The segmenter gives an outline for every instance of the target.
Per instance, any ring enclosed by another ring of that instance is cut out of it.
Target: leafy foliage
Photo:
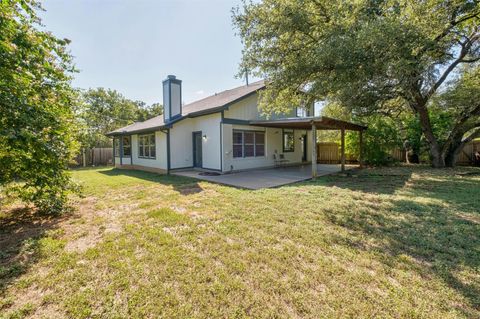
[[[33,0],[0,1],[0,185],[7,187],[11,193],[20,195],[22,199],[32,202],[42,211],[52,213],[59,212],[64,206],[68,193],[73,186],[66,168],[76,148],[74,117],[72,106],[75,95],[70,85],[71,75],[74,70],[70,54],[67,50],[68,40],[55,38],[51,33],[39,30],[40,21],[35,11],[41,9],[39,3]]]
[[[77,106],[77,112],[79,120],[82,126],[82,131],[80,136],[80,140],[83,147],[90,148],[97,146],[105,146],[110,145],[110,141],[105,134],[118,128],[132,124],[137,121],[144,121],[155,116],[163,114],[163,106],[158,103],[147,106],[143,101],[133,101],[126,98],[120,93],[114,90],[101,88],[96,88],[82,92],[80,100]]]
[[[368,117],[368,121],[364,124],[368,125],[368,129],[363,134],[363,158],[366,164],[377,166],[389,164],[395,161],[390,154],[394,149],[402,148],[402,143],[398,128],[392,119],[378,115]],[[359,144],[359,134],[355,132],[356,133],[347,133],[345,142],[346,144],[346,153],[355,154],[358,156]]]
[[[337,101],[358,115],[378,114],[396,116],[407,111],[417,117],[430,151],[433,165],[437,167],[444,166],[457,132],[462,137],[466,134],[465,121],[480,114],[480,109],[463,107],[453,116],[455,125],[449,129],[446,140],[442,141],[432,123],[431,102],[447,79],[458,73],[451,86],[455,87],[456,80],[463,77],[461,65],[474,64],[480,59],[480,7],[478,1],[455,0],[451,1],[435,0],[422,1],[396,0],[371,1],[309,0],[302,1],[288,0],[264,0],[259,3],[246,2],[233,12],[233,21],[244,43],[244,54],[240,70],[248,69],[256,75],[267,80],[267,88],[261,95],[260,107],[266,112],[280,112],[307,101],[328,99]]]

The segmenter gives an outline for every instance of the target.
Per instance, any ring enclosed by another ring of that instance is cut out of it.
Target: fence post
[[[344,172],[345,170],[345,130],[343,127],[341,130],[341,171]]]

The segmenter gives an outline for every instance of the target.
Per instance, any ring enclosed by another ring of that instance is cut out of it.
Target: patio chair
[[[285,159],[285,158],[284,154],[278,154],[278,157],[277,154],[273,154],[274,164],[277,167],[281,166],[289,162],[289,160]]]

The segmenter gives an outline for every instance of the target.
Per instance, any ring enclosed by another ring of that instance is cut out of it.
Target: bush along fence
[[[341,157],[339,143],[333,142],[323,142],[321,143],[317,143],[317,162],[325,164],[336,164],[340,163]],[[473,165],[480,166],[480,158],[478,158],[480,151],[480,139],[466,144],[459,156],[457,162],[458,165]],[[395,161],[402,162],[406,162],[406,151],[400,148],[397,148],[390,151],[391,158]],[[346,163],[353,164],[359,163],[356,155],[346,153]]]
[[[71,166],[75,167],[98,166],[113,165],[113,151],[111,147],[107,148],[97,148],[87,149],[83,151],[75,157],[73,163],[71,163]]]

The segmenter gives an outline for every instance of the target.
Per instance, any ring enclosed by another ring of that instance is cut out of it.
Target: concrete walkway
[[[232,186],[249,189],[256,189],[276,187],[301,181],[307,180],[311,178],[311,167],[310,163],[305,165],[277,168],[263,169],[244,171],[234,173],[215,176],[209,176],[199,175],[200,171],[190,170],[172,172],[172,174],[189,177]],[[317,164],[318,176],[326,175],[342,171],[340,165],[324,164]],[[355,165],[346,165],[347,170],[357,166]]]

